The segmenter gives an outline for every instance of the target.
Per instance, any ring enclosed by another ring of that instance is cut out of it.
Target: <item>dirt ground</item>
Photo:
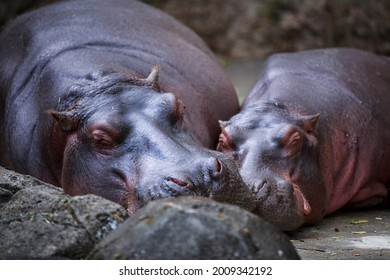
[[[390,260],[390,210],[366,210],[368,211],[346,212],[340,212],[325,218],[323,222],[318,225],[309,227],[304,227],[290,235],[290,239],[297,250],[302,259],[314,260],[327,259],[360,260],[360,259],[385,260]]]
[[[312,260],[333,259],[353,260],[370,259],[390,259],[390,210],[373,210],[354,212],[340,212],[325,218],[323,222],[315,226],[301,228],[300,230],[289,234],[292,242],[302,259]],[[231,78],[237,90],[241,102],[249,91],[259,75],[262,62],[258,60],[250,61],[222,61],[225,70]]]

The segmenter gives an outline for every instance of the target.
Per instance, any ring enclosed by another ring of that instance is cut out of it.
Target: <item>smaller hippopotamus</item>
[[[222,128],[217,149],[233,156],[238,162],[240,173],[252,191],[257,205],[254,212],[287,231],[296,229],[303,225],[318,223],[325,215],[330,214],[343,207],[356,208],[368,207],[387,204],[390,179],[390,58],[359,50],[344,48],[313,50],[287,54],[273,55],[265,62],[259,79],[243,103],[241,112],[229,120],[220,122]]]

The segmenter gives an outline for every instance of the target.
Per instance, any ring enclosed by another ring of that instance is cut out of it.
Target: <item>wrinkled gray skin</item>
[[[354,208],[369,207],[387,204],[390,180],[390,58],[354,49],[321,49],[294,53],[274,55],[266,61],[258,80],[244,102],[241,112],[226,122],[221,122],[222,129],[218,149],[237,158],[241,176],[251,188],[257,204],[255,212],[285,230],[293,230],[305,224],[315,224],[325,216],[343,207]]]
[[[216,145],[219,131],[218,120],[228,118],[238,112],[238,102],[233,86],[221,69],[210,51],[193,32],[169,16],[140,2],[124,0],[107,1],[99,0],[71,1],[46,7],[21,16],[7,26],[0,36],[0,164],[16,171],[30,175],[63,188],[67,194],[74,195],[93,193],[122,204],[131,214],[149,200],[184,195],[213,196],[213,191],[224,197],[223,189],[231,182],[239,179],[238,174],[230,173],[231,161],[227,156],[207,149]]]

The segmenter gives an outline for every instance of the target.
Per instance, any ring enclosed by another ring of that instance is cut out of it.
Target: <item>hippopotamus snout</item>
[[[153,159],[145,161],[142,167],[145,171],[139,182],[136,189],[138,200],[143,204],[149,201],[164,198],[168,198],[182,196],[209,196],[215,191],[225,186],[226,181],[224,177],[229,175],[228,169],[224,167],[226,164],[223,159],[218,158],[214,156],[210,156],[200,157],[193,154],[191,159],[190,155],[179,163],[164,163]]]
[[[234,159],[221,153],[204,149],[202,154],[196,153],[188,154],[178,163],[174,161],[170,162],[164,162],[152,157],[146,158],[140,168],[144,172],[140,172],[138,181],[134,182],[133,188],[127,188],[122,205],[125,207],[130,215],[134,213],[141,207],[152,200],[185,196],[199,196],[208,197],[221,202],[234,204],[249,210],[253,210],[255,205],[250,192],[240,175]]]
[[[256,202],[256,207],[254,212],[275,224],[276,226],[285,228],[283,230],[291,230],[300,226],[304,221],[304,217],[311,213],[311,207],[309,203],[298,186],[285,179],[276,177],[267,177],[265,178],[256,180],[254,183],[248,183],[249,188],[250,188]]]
[[[168,195],[173,197],[182,196],[194,195],[201,196],[207,196],[210,192],[213,186],[218,184],[224,170],[222,162],[217,158],[210,157],[212,158],[207,159],[205,163],[198,168],[200,176],[195,177],[189,174],[190,172],[179,174],[166,178],[161,186],[161,191]],[[191,171],[192,173],[195,171]]]

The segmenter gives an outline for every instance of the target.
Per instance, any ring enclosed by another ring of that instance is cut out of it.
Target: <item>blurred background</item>
[[[317,48],[342,46],[343,47],[353,47],[372,51],[381,54],[390,55],[390,0],[241,0],[144,0],[142,1],[163,10],[188,26],[201,36],[220,59],[221,63],[231,77],[241,95],[246,93],[257,76],[261,61],[273,53],[294,51]],[[0,27],[19,13],[59,0],[0,0]]]
[[[261,58],[275,52],[291,51],[334,46],[350,46],[369,50],[379,53],[390,55],[390,0],[241,0],[144,0],[144,2],[154,6],[170,14],[190,27],[204,39],[213,51],[222,56],[230,58],[248,59]],[[0,0],[0,25],[3,25],[6,21],[27,10],[57,1],[53,0]]]
[[[221,58],[221,62],[234,84],[241,102],[249,91],[256,80],[260,71],[261,63],[265,58],[273,53],[286,52],[328,47],[353,47],[372,51],[381,54],[390,55],[390,0],[243,0],[145,0],[144,2],[162,9],[190,27],[202,37],[213,51]]]

